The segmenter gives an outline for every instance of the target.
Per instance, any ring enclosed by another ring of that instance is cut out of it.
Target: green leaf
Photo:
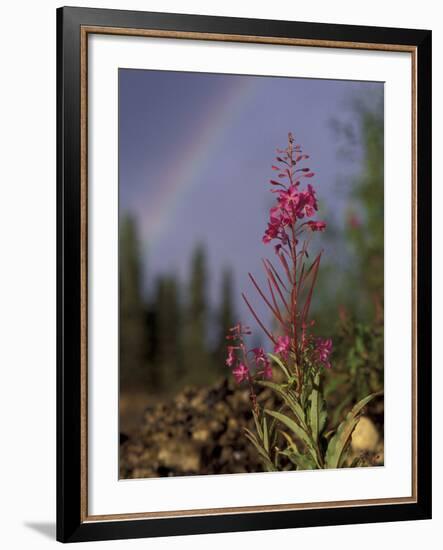
[[[325,426],[327,418],[326,408],[324,399],[320,390],[320,376],[318,372],[314,379],[314,386],[309,398],[310,402],[309,417],[310,427],[314,442],[318,442],[319,437]]]
[[[258,435],[261,441],[263,441],[263,431],[260,424],[258,417],[255,411],[253,411],[253,416],[257,432]]]
[[[383,392],[378,392],[369,395],[357,403],[347,415],[343,422],[339,425],[335,434],[329,442],[326,454],[326,460],[325,464],[326,468],[338,468],[342,466],[351,437],[360,417],[360,414],[364,407],[375,397],[381,394]]]
[[[297,454],[293,452],[289,449],[280,452],[281,455],[287,456],[290,461],[296,466],[297,470],[311,470],[316,469],[316,464],[312,460],[311,456],[304,454]]]
[[[311,439],[310,435],[291,418],[281,413],[267,409],[265,409],[265,413],[277,419],[292,431],[296,437],[304,443],[318,467],[321,467],[317,455],[316,450]]]
[[[269,453],[269,438],[267,424],[266,416],[263,416],[263,441],[264,447],[267,453]]]
[[[281,430],[280,432],[281,434],[285,439],[288,444],[288,447],[291,448],[292,451],[297,454],[301,454],[300,453],[296,444],[290,436],[290,435],[285,432],[286,431]]]
[[[331,421],[332,425],[336,425],[339,421],[342,418],[344,409],[345,409],[349,406],[353,399],[353,393],[349,392],[343,399],[341,403],[340,403],[335,407],[331,416]]]
[[[290,374],[288,370],[279,357],[271,353],[268,353],[268,355],[271,359],[273,361],[277,364],[289,380],[290,377]]]
[[[268,454],[265,450],[259,443],[256,437],[251,431],[246,428],[244,428],[246,438],[251,442],[256,449],[266,470],[269,471],[275,471],[275,467],[270,459]]]
[[[271,423],[269,429],[268,428],[270,438],[269,441],[269,445],[272,450],[277,444],[278,437],[278,433],[276,429],[277,420],[274,418]]]
[[[301,426],[307,431],[307,427],[305,415],[303,410],[300,404],[296,400],[292,393],[283,387],[277,384],[271,382],[265,381],[259,381],[258,384],[271,389],[277,393],[284,401],[285,403],[291,410]]]
[[[288,457],[291,462],[297,467],[297,470],[301,470],[316,469],[316,462],[313,461],[311,456],[301,453],[293,439],[284,431],[280,431],[280,433],[285,439],[289,446],[283,451],[281,451],[278,453]]]

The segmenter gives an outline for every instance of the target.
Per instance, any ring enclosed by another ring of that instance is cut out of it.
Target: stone
[[[359,420],[353,432],[351,445],[354,452],[374,452],[377,448],[379,441],[379,433],[372,420],[365,416],[362,416]]]

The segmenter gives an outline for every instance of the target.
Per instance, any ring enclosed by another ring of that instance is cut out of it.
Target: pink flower
[[[290,349],[290,340],[289,336],[285,335],[287,336],[279,336],[277,340],[277,342],[274,348],[274,353],[279,353],[286,357],[287,357],[288,353]]]
[[[284,244],[288,243],[288,238],[284,228],[292,222],[291,218],[287,214],[285,210],[279,207],[274,207],[270,209],[270,221],[268,222],[268,226],[262,239],[265,244],[269,243],[272,239],[279,239]]]
[[[270,242],[272,240],[278,238],[280,231],[280,224],[278,223],[268,223],[268,227],[266,230],[262,240],[266,244]]]
[[[248,379],[249,374],[249,370],[243,363],[239,363],[233,370],[232,372],[237,383],[241,383],[243,381]]]
[[[331,364],[329,360],[329,357],[332,351],[333,344],[331,339],[324,339],[318,338],[316,344],[316,348],[315,353],[318,361],[322,363],[325,367],[329,369],[331,368]]]
[[[261,362],[262,363],[266,363],[268,360],[266,353],[265,353],[263,348],[259,347],[261,348],[254,348],[250,351],[255,354],[255,361],[257,364]]]
[[[315,191],[312,186],[308,184],[307,188],[302,194],[302,203],[299,208],[298,217],[301,218],[305,216],[309,217],[313,216],[318,209],[318,205],[316,197]]]
[[[304,228],[305,223],[296,228],[297,221],[306,218],[312,218],[318,209],[316,193],[312,185],[308,184],[304,190],[300,191],[301,178],[312,178],[315,174],[307,167],[299,167],[299,162],[309,158],[309,155],[302,154],[301,145],[295,145],[293,135],[288,135],[289,146],[285,149],[277,149],[277,165],[272,166],[273,170],[279,172],[278,177],[281,181],[269,180],[274,187],[271,192],[277,194],[277,204],[270,209],[268,225],[262,239],[263,243],[267,244],[275,239],[281,242],[277,244],[276,252],[279,253],[280,249],[294,240],[293,234],[299,230],[309,229],[313,231],[323,231],[326,226],[323,222],[310,223]],[[294,159],[293,152],[297,153]]]
[[[272,371],[271,364],[268,357],[263,348],[255,348],[251,350],[255,356],[255,361],[258,368],[263,368],[258,372],[266,379],[272,379]]]
[[[313,231],[324,231],[326,227],[326,223],[322,221],[308,221],[307,224],[309,228]]]
[[[284,209],[288,212],[292,212],[296,210],[300,202],[301,198],[301,194],[297,191],[297,187],[295,184],[290,186],[287,190],[283,191],[279,191],[278,201],[283,209]]]
[[[235,352],[234,354],[235,347],[231,346],[228,346],[228,356],[226,360],[226,365],[230,367],[234,364],[235,358]]]

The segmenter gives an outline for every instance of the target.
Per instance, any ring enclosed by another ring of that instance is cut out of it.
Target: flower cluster
[[[313,217],[318,209],[318,204],[315,191],[312,185],[308,184],[305,190],[300,190],[301,178],[312,178],[315,174],[308,168],[297,168],[299,162],[309,158],[309,156],[302,153],[300,145],[294,145],[294,139],[291,132],[288,137],[289,143],[287,149],[276,151],[280,154],[276,158],[278,165],[271,167],[278,172],[279,181],[271,179],[270,184],[281,189],[271,189],[277,196],[277,204],[270,209],[268,226],[263,237],[263,243],[268,243],[275,239],[280,241],[276,248],[278,253],[282,245],[287,245],[292,235],[294,241],[297,232],[301,231],[304,226],[314,231],[322,231],[327,227],[324,221],[309,220],[296,229],[296,221]]]
[[[302,332],[302,339],[300,347],[300,350],[304,350],[310,357],[311,361],[329,369],[332,367],[330,360],[330,356],[332,352],[333,346],[332,339],[315,338],[307,332],[308,327],[304,326]],[[274,353],[279,355],[287,363],[291,350],[291,338],[287,335],[277,337],[274,347]],[[310,324],[311,326],[314,324],[312,320]]]
[[[269,259],[263,261],[266,274],[267,292],[262,289],[251,273],[249,276],[257,291],[272,314],[275,324],[273,329],[268,328],[260,319],[245,295],[242,296],[251,313],[272,344],[276,362],[280,361],[284,368],[295,382],[296,393],[298,397],[310,386],[307,382],[320,367],[331,368],[330,356],[332,351],[332,339],[315,338],[312,329],[314,322],[308,318],[322,252],[307,266],[309,239],[303,239],[304,232],[320,232],[325,230],[327,223],[313,218],[318,210],[318,200],[313,185],[309,182],[302,190],[301,183],[303,178],[314,178],[314,173],[308,168],[299,165],[310,157],[303,153],[300,145],[295,145],[293,135],[289,132],[287,149],[277,149],[277,165],[271,166],[277,173],[278,180],[271,179],[272,191],[276,197],[276,203],[270,208],[268,225],[263,238],[264,244],[275,240],[275,251],[283,273],[278,270]],[[239,383],[246,381],[250,384],[252,401],[256,403],[252,385],[256,379],[269,379],[273,376],[270,360],[262,348],[246,349],[243,336],[250,334],[250,328],[238,325],[231,329],[228,338],[231,342],[228,348],[227,366],[231,368],[235,380]]]
[[[329,369],[331,368],[331,364],[329,360],[329,357],[332,351],[332,339],[324,339],[318,338],[316,342],[315,354],[318,361],[323,364],[323,366]]]
[[[290,350],[290,340],[289,336],[282,336],[278,337],[277,341],[274,347],[274,352],[280,354],[286,359]]]
[[[253,426],[244,428],[244,435],[256,451],[266,471],[336,468],[359,464],[348,452],[353,430],[364,407],[377,393],[362,398],[346,416],[342,423],[333,428],[327,412],[322,381],[324,370],[331,369],[332,339],[317,337],[315,329],[315,320],[310,318],[310,310],[318,275],[322,250],[312,260],[308,253],[312,232],[322,232],[326,227],[325,222],[314,219],[318,206],[316,192],[311,184],[300,190],[302,177],[312,178],[315,174],[308,168],[300,168],[299,163],[310,157],[302,152],[300,145],[295,145],[293,135],[288,134],[288,148],[278,151],[277,166],[272,167],[278,174],[279,181],[271,180],[276,201],[270,212],[268,226],[263,237],[264,244],[274,241],[276,254],[273,260],[263,259],[267,287],[260,286],[250,272],[249,277],[260,297],[272,315],[272,325],[262,321],[246,296],[242,294],[245,304],[271,344],[273,353],[266,353],[262,347],[248,349],[244,341],[251,333],[249,327],[239,324],[231,328],[227,337],[229,342],[226,363],[238,384],[246,383],[249,388]],[[258,403],[256,387],[263,387],[278,398],[275,403]],[[332,434],[328,440],[325,430]]]
[[[232,342],[228,347],[228,355],[226,361],[226,365],[232,369],[232,373],[237,383],[247,381],[252,384],[254,375],[264,379],[272,379],[272,369],[270,361],[263,348],[253,348],[248,350],[246,346],[244,337],[251,334],[250,328],[241,324],[238,324],[230,329],[230,333],[226,338]]]

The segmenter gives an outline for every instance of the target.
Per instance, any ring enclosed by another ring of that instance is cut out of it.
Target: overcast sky
[[[206,246],[210,279],[210,299],[216,302],[222,267],[231,267],[234,273],[237,296],[243,290],[254,296],[246,274],[250,271],[262,277],[261,258],[274,256],[272,246],[261,244],[272,196],[268,191],[276,147],[286,147],[288,131],[292,131],[310,158],[308,166],[317,174],[313,182],[322,206],[318,217],[326,221],[342,211],[347,197],[337,196],[337,179],[359,169],[359,159],[346,163],[337,156],[337,135],[331,128],[331,120],[352,123],[351,101],[359,97],[381,92],[383,84],[361,82],[119,69],[119,186],[120,216],[130,213],[137,220],[143,252],[145,292],[149,293],[154,278],[161,273],[174,272],[186,284],[192,251],[198,242]],[[246,311],[239,306],[239,315],[247,320]]]

